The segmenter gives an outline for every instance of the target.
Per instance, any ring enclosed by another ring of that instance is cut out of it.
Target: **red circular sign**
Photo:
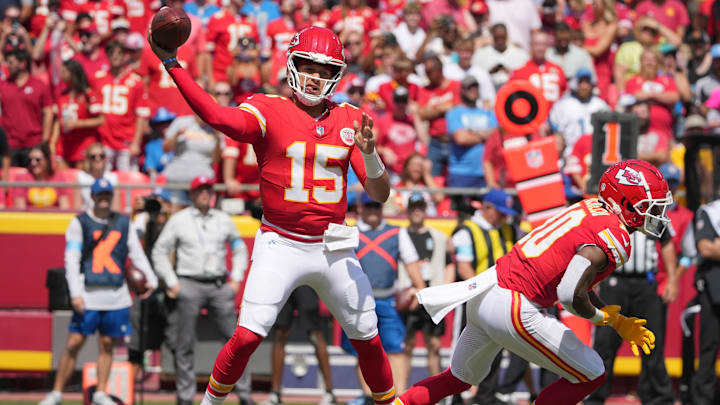
[[[549,110],[549,105],[542,93],[542,90],[534,86],[529,82],[525,80],[511,80],[501,87],[496,96],[495,109],[496,116],[502,128],[507,132],[519,134],[529,134],[535,132],[546,121]]]

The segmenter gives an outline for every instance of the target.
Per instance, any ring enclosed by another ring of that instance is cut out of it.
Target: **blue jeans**
[[[427,154],[427,158],[431,160],[432,164],[432,176],[442,176],[448,163],[450,154],[450,143],[441,142],[435,138],[431,138],[428,147]]]

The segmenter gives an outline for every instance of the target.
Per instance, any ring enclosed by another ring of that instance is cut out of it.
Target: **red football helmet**
[[[296,96],[306,105],[317,105],[324,99],[331,96],[344,72],[346,66],[343,45],[337,36],[331,30],[315,26],[311,26],[296,33],[289,45],[287,53],[287,67],[288,73],[287,78],[289,86],[295,91]],[[298,72],[297,67],[297,58],[302,58],[320,64],[331,65],[336,71],[330,79],[321,78]],[[319,95],[305,93],[305,82],[308,78],[321,81],[323,85]]]
[[[673,198],[666,181],[658,169],[646,162],[637,160],[627,160],[615,164],[606,170],[600,179],[599,188],[599,199],[607,205],[610,211],[619,216],[622,221],[626,226],[635,228],[651,236],[660,237],[670,221],[666,214],[666,210],[673,202]]]

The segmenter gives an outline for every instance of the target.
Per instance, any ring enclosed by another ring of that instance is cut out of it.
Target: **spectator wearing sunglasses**
[[[90,191],[90,186],[97,180],[102,178],[106,180],[113,186],[117,185],[118,179],[116,174],[108,170],[105,151],[101,143],[97,142],[90,145],[85,151],[85,159],[80,162],[82,171],[78,172],[76,182],[87,187],[75,189],[74,204],[75,208],[85,211],[92,209],[94,203]],[[120,193],[115,193],[112,203],[112,207],[113,211],[120,211]]]
[[[82,66],[87,76],[90,78],[94,77],[95,73],[99,71],[107,71],[110,67],[110,63],[105,50],[100,46],[102,42],[102,38],[98,31],[97,27],[92,21],[92,17],[88,14],[79,14],[76,20],[78,43],[72,44],[72,47],[75,52],[73,59],[77,60]]]
[[[58,208],[62,210],[68,210],[72,208],[71,206],[72,190],[65,188],[37,187],[16,187],[11,189],[10,193],[15,209],[20,210],[25,210],[29,208]],[[29,172],[18,175],[14,180],[20,182],[57,182],[66,183],[72,181],[62,172],[56,172],[52,166],[50,150],[47,144],[44,143],[40,145],[32,147],[29,152]]]

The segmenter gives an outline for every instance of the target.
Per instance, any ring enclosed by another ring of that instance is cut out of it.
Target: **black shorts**
[[[308,332],[313,331],[320,330],[319,301],[317,294],[310,286],[301,286],[292,292],[288,300],[278,315],[275,325],[278,328],[290,328],[294,317],[299,317],[300,327]],[[297,309],[297,316],[295,312]]]
[[[441,320],[439,324],[435,324],[430,316],[422,306],[420,306],[414,311],[405,313],[404,315],[406,330],[406,336],[413,336],[418,331],[433,337],[437,337],[442,336],[445,332],[445,319]]]

